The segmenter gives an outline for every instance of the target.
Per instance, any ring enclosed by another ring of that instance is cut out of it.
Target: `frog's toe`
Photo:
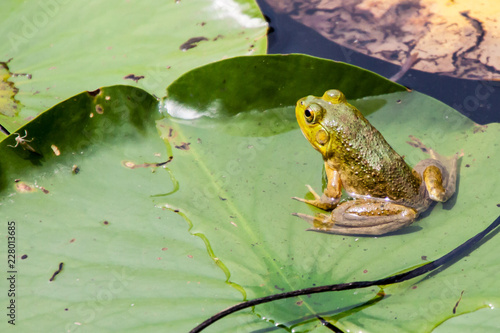
[[[334,209],[338,204],[339,200],[339,198],[337,198],[329,197],[324,194],[322,196],[318,195],[310,185],[306,185],[309,191],[314,197],[314,199],[308,200],[310,199],[305,199],[298,197],[292,197],[292,199],[309,204],[318,208],[329,211],[330,210]]]
[[[293,216],[296,216],[301,218],[309,222],[310,220],[314,218],[315,217],[306,214],[298,213],[292,213]]]
[[[311,194],[314,196],[315,200],[309,200],[297,197],[292,197],[292,199],[303,202],[308,203],[314,205],[315,202],[320,202],[321,200],[321,198],[314,190],[310,185],[306,184],[306,186]]]
[[[310,185],[306,184],[306,186],[311,194],[313,195],[316,201],[321,201],[321,196],[316,193],[315,191]]]
[[[307,230],[321,231],[325,231],[332,227],[334,223],[331,222],[331,220],[330,215],[325,214],[321,213],[318,213],[314,216],[309,215],[300,213],[293,213],[292,215],[299,217],[308,222],[308,223],[313,227]]]
[[[309,204],[313,205],[314,204],[314,200],[309,200],[298,197],[292,197],[293,200],[295,200]]]
[[[306,202],[311,200],[309,200],[298,197],[292,197],[293,200],[296,200],[301,202],[305,202],[308,203]]]
[[[423,152],[428,154],[433,159],[439,159],[439,154],[438,154],[431,148],[427,146],[419,139],[412,135],[409,135],[410,141],[407,141],[408,144],[423,151]]]

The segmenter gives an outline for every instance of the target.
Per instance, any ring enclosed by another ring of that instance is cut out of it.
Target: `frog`
[[[306,220],[312,226],[307,230],[343,235],[382,235],[393,232],[410,225],[435,202],[445,202],[455,193],[456,187],[458,153],[450,157],[441,156],[412,135],[408,143],[428,154],[427,158],[419,162],[412,168],[406,162],[389,144],[379,131],[369,122],[357,108],[347,102],[345,95],[337,89],[332,89],[325,92],[322,97],[310,96],[299,99],[296,104],[295,113],[300,129],[307,140],[323,156],[326,185],[321,195],[317,194],[310,185],[305,185],[315,199],[292,198],[329,212],[329,214],[319,213],[313,216],[299,213],[292,214]],[[342,198],[342,189],[347,196]]]

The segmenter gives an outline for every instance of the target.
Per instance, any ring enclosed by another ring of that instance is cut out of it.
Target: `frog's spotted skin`
[[[310,96],[300,99],[296,106],[296,117],[302,132],[315,149],[323,155],[328,183],[322,196],[317,195],[311,187],[307,185],[310,191],[315,196],[315,200],[296,199],[326,210],[332,210],[331,215],[319,214],[314,217],[302,214],[296,214],[312,224],[311,230],[340,234],[355,234],[378,235],[396,230],[412,223],[421,211],[425,211],[433,201],[445,201],[455,192],[457,154],[450,158],[444,158],[422,144],[418,139],[411,137],[413,145],[427,150],[431,158],[420,162],[413,170],[392,148],[381,135],[354,106],[347,103],[344,94],[337,90],[329,90],[321,97]],[[354,200],[339,204],[342,187]]]

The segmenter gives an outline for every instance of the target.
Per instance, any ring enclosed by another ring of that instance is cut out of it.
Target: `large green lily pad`
[[[196,304],[211,312],[220,306],[228,306],[242,294],[227,286],[223,272],[208,258],[205,243],[188,232],[186,222],[176,214],[155,205],[152,195],[167,193],[174,188],[168,170],[143,164],[168,161],[170,153],[155,128],[155,119],[159,119],[158,102],[152,96],[137,88],[122,86],[103,88],[97,96],[82,93],[50,109],[25,126],[31,146],[36,152],[7,146],[14,143],[14,134],[0,143],[2,158],[0,162],[1,209],[5,228],[0,232],[6,236],[8,220],[16,223],[17,316],[16,327],[19,331],[126,332],[187,331],[196,321],[190,308]],[[244,323],[261,322],[254,315],[242,314],[239,319]],[[212,308],[212,292],[223,298]],[[60,263],[64,263],[62,271],[50,282]],[[2,248],[7,248],[6,237],[1,237]]]
[[[305,56],[237,57],[189,72],[168,88],[165,119],[159,119],[157,100],[140,89],[123,86],[105,87],[95,96],[83,92],[47,111],[18,131],[34,141],[29,143],[37,153],[7,146],[15,144],[14,134],[0,143],[0,206],[5,220],[17,223],[18,329],[41,330],[153,332],[162,331],[185,332],[218,311],[246,299],[317,285],[382,278],[439,257],[486,227],[498,214],[498,167],[497,145],[498,123],[480,127],[440,102],[418,93],[409,91],[376,75],[351,66]],[[305,232],[306,223],[292,216],[292,212],[312,213],[307,205],[291,200],[292,196],[307,196],[304,183],[321,188],[321,157],[302,136],[294,120],[293,105],[297,99],[311,93],[318,95],[328,88],[340,88],[362,110],[387,139],[413,165],[426,155],[405,142],[411,133],[445,156],[463,150],[457,195],[445,204],[437,204],[414,225],[385,237],[351,237]],[[500,263],[495,253],[500,241],[494,235],[467,257],[438,272],[394,286],[384,286],[385,298],[376,298],[380,288],[324,294],[274,302],[234,314],[213,325],[207,332],[243,332],[280,326],[296,332],[328,332],[313,315],[318,314],[346,331],[388,332],[393,331],[430,331],[447,319],[482,309],[498,308],[499,294],[495,275]],[[49,283],[60,262],[65,263],[62,271]],[[227,94],[219,83],[225,80],[230,83]],[[214,98],[203,97],[208,86]],[[169,155],[174,158],[162,167],[152,164],[169,161]],[[183,97],[188,83],[191,94]],[[71,171],[74,164],[80,169],[77,174]],[[317,77],[317,90],[310,82]],[[355,78],[363,79],[358,89]],[[462,299],[452,314],[463,289]],[[28,186],[36,191],[24,194]],[[498,320],[489,325],[498,328]]]
[[[226,265],[233,268],[233,281],[249,287],[251,298],[317,285],[378,278],[390,275],[441,256],[484,228],[498,215],[498,180],[490,166],[496,163],[498,124],[480,127],[442,103],[416,92],[407,92],[385,80],[342,64],[328,63],[308,57],[292,55],[288,56],[241,58],[209,65],[186,74],[168,88],[167,112],[187,118],[206,115],[198,119],[181,122],[182,126],[170,121],[178,136],[173,142],[192,140],[192,149],[179,164],[173,163],[171,169],[180,184],[190,184],[166,199],[169,204],[180,209],[193,221],[194,227],[211,239],[224,239],[211,245],[216,253],[230,252]],[[464,152],[460,162],[459,191],[448,203],[437,205],[413,226],[390,236],[374,238],[357,238],[301,232],[307,225],[286,214],[293,211],[312,212],[308,206],[288,199],[294,195],[306,195],[304,184],[312,184],[316,189],[321,187],[321,158],[304,139],[294,123],[293,104],[298,98],[308,94],[320,95],[328,88],[340,88],[363,111],[386,138],[413,165],[427,155],[407,144],[408,135],[414,135],[444,155]],[[469,269],[467,283],[459,263],[432,278],[426,278],[414,289],[415,281],[385,289],[391,296],[360,311],[344,312],[348,306],[358,305],[374,297],[378,291],[330,294],[260,306],[256,311],[276,323],[297,325],[314,313],[331,313],[332,320],[345,329],[381,332],[404,329],[428,331],[453,315],[452,310],[462,290],[467,290],[455,315],[498,303],[494,274],[498,261],[492,249],[495,238],[487,244],[491,249],[486,255],[489,269],[475,261]],[[445,294],[442,283],[458,280],[458,285]],[[306,330],[320,326],[319,320],[314,320],[301,329]],[[195,165],[198,172],[187,174],[180,172]],[[202,92],[206,86],[212,87],[212,99]],[[245,84],[238,84],[238,73],[245,73]],[[477,267],[490,270],[491,275],[475,272]],[[196,186],[208,178],[210,186],[201,188]],[[384,89],[393,93],[382,95],[376,90],[385,85]],[[438,306],[428,300],[439,294]],[[481,287],[476,286],[477,274],[481,274]],[[251,118],[235,110],[244,110],[252,114]],[[446,302],[451,302],[450,311],[445,311]],[[282,66],[284,62],[291,66],[288,71]],[[217,150],[221,146],[227,157]],[[212,202],[221,200],[216,208]],[[260,264],[247,266],[256,260]],[[398,320],[391,320],[396,312]]]
[[[9,80],[19,91],[14,99],[20,103],[18,116],[14,117],[0,110],[0,123],[11,132],[23,125],[32,117],[52,106],[84,90],[91,91],[103,86],[119,84],[126,84],[142,88],[151,94],[162,97],[166,86],[182,74],[191,69],[214,61],[233,56],[265,53],[267,45],[266,33],[267,25],[255,1],[249,0],[144,1],[128,1],[114,0],[102,2],[74,1],[70,2],[58,0],[33,4],[9,0],[0,2],[0,11],[3,15],[0,25],[0,62],[8,62],[8,67],[13,76]],[[0,95],[0,106],[4,103]]]

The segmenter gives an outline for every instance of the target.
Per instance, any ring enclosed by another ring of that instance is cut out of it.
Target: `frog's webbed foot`
[[[458,152],[454,155],[450,157],[442,156],[430,147],[429,147],[424,144],[423,144],[421,140],[412,135],[409,135],[410,141],[407,141],[407,143],[416,148],[418,148],[429,155],[431,159],[437,160],[443,163],[446,167],[451,169],[453,162],[456,167],[456,161],[458,157],[463,156],[463,153],[459,156]]]
[[[340,199],[341,198],[336,198],[328,197],[327,195],[323,194],[321,196],[317,194],[314,190],[310,185],[305,185],[314,197],[316,199],[312,200],[309,200],[297,197],[292,197],[292,199],[309,204],[324,210],[330,210],[334,209],[337,205]]]
[[[454,193],[456,188],[457,164],[457,160],[461,155],[457,153],[450,157],[442,156],[431,148],[427,147],[417,138],[413,136],[410,136],[411,142],[407,142],[411,145],[422,150],[430,155],[430,158],[422,161],[417,164],[414,169],[420,174],[422,175],[428,193],[430,198],[435,201],[444,202],[448,200]]]
[[[298,213],[292,214],[307,221],[312,226],[308,230],[335,234],[352,235],[382,235],[399,229],[409,225],[416,219],[418,215],[417,211],[411,208],[389,202],[374,200],[354,200],[342,203],[337,208],[332,211],[331,215],[321,214],[317,214],[313,216]]]
[[[435,153],[432,149],[423,144],[421,140],[412,135],[409,135],[410,141],[407,141],[407,143],[413,147],[421,149],[423,152],[428,154],[432,156],[433,153]]]

